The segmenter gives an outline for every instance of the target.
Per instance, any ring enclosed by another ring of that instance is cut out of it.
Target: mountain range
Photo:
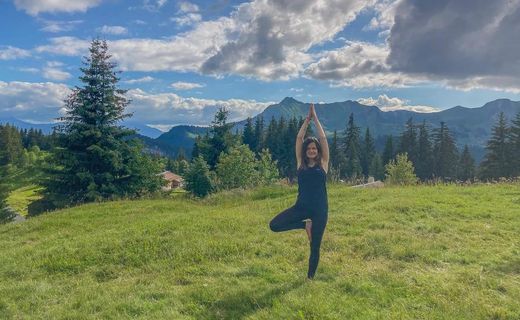
[[[471,108],[459,106],[433,113],[421,113],[403,110],[391,111],[381,111],[378,107],[365,105],[350,100],[341,102],[315,104],[316,112],[329,138],[336,129],[340,138],[345,130],[349,115],[353,114],[356,125],[362,128],[361,134],[368,127],[376,142],[376,148],[381,151],[387,135],[399,136],[404,129],[406,121],[412,118],[414,123],[419,124],[425,121],[431,129],[439,127],[441,122],[445,122],[460,148],[467,144],[476,160],[480,162],[485,152],[485,145],[491,134],[492,127],[496,122],[499,113],[503,112],[509,122],[520,110],[520,101],[513,101],[506,99],[499,99],[487,103],[481,107]],[[174,156],[181,147],[189,156],[196,136],[205,134],[209,128],[185,125],[173,127],[170,131],[161,134],[158,130],[136,123],[125,123],[126,126],[137,129],[148,150],[170,156]],[[274,117],[275,119],[297,117],[306,117],[310,105],[287,96],[281,102],[269,106],[261,113],[253,117],[253,121],[258,117],[263,117],[266,124]],[[39,128],[46,132],[50,132],[52,125],[37,125],[24,122],[17,119],[0,117],[0,123],[8,122],[22,128]],[[233,132],[242,129],[246,120],[234,123]]]

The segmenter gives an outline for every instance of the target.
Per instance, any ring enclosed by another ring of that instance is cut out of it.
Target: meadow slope
[[[123,201],[84,205],[40,216],[18,224],[0,225],[0,319],[117,319],[126,318],[149,319],[520,319],[520,184],[508,184],[464,186],[427,186],[374,189],[355,189],[337,185],[329,186],[329,222],[323,239],[321,261],[314,281],[305,280],[309,245],[303,230],[274,234],[268,228],[268,223],[273,216],[295,202],[296,188],[276,187],[216,194],[202,201],[177,198],[153,200]]]

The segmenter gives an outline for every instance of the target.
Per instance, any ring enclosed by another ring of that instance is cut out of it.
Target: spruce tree
[[[252,150],[258,154],[264,147],[264,121],[263,117],[258,116],[255,121],[254,136],[254,145],[252,146]]]
[[[375,178],[375,180],[383,180],[385,177],[385,169],[381,156],[376,152],[373,157],[370,165],[368,175],[369,175]]]
[[[415,166],[417,175],[420,179],[424,180],[431,179],[433,174],[433,155],[432,144],[431,144],[429,131],[425,121],[419,126],[419,134],[417,152],[417,160]]]
[[[511,174],[509,163],[511,159],[511,156],[507,138],[509,134],[509,130],[504,113],[501,112],[497,121],[492,130],[492,134],[486,145],[486,153],[484,159],[481,164],[480,176],[484,179],[494,179],[502,177],[509,177]]]
[[[242,138],[242,142],[246,145],[252,150],[254,151],[255,149],[255,140],[253,124],[252,119],[251,117],[247,117],[246,123],[243,130]]]
[[[65,102],[66,115],[58,120],[62,121],[57,128],[59,134],[59,146],[54,150],[52,161],[54,165],[48,172],[50,176],[43,182],[46,188],[44,199],[56,207],[60,207],[77,203],[124,197],[133,197],[157,190],[161,187],[162,179],[157,174],[160,169],[158,164],[142,153],[143,146],[135,139],[129,139],[136,132],[117,125],[122,119],[132,116],[124,111],[130,102],[124,96],[126,91],[118,88],[118,80],[115,63],[111,62],[106,40],[94,39],[91,43],[89,54],[83,61],[82,74],[79,78],[83,86],[74,88]]]
[[[370,132],[369,128],[366,128],[364,139],[363,143],[361,147],[361,153],[360,158],[361,162],[362,172],[364,176],[368,176],[369,174],[369,170],[372,163],[373,158],[376,152],[375,151],[374,140],[371,135]]]
[[[382,157],[383,165],[389,164],[390,160],[394,159],[394,154],[393,139],[392,135],[391,135],[387,137],[383,153]]]
[[[406,123],[405,128],[400,137],[399,149],[398,153],[406,153],[410,161],[415,165],[417,161],[417,133],[416,127],[413,122],[413,119],[410,117]]]
[[[433,151],[434,155],[433,168],[433,173],[436,177],[444,179],[452,179],[456,177],[456,171],[458,160],[458,152],[453,138],[448,128],[444,122],[441,122],[441,127],[433,130]]]
[[[475,176],[475,162],[469,151],[468,145],[465,145],[462,153],[459,160],[457,178],[460,180],[464,181],[473,180]]]
[[[194,158],[184,178],[185,182],[185,189],[189,192],[198,197],[204,197],[214,191],[214,183],[211,177],[209,167],[207,163],[201,155],[197,156],[199,157]]]
[[[22,136],[16,127],[7,124],[4,126],[0,125],[0,165],[8,165],[6,164],[18,165],[21,158],[24,150],[22,140]]]
[[[8,222],[14,218],[13,214],[8,208],[6,199],[7,199],[9,193],[7,181],[7,169],[5,165],[0,165],[0,224]]]
[[[351,113],[348,120],[347,127],[345,131],[345,138],[343,146],[345,158],[345,164],[344,173],[346,177],[357,179],[362,173],[360,157],[360,128],[355,125],[353,113]]]
[[[520,177],[520,112],[518,112],[512,122],[509,132],[509,146],[511,154],[510,156],[511,170],[511,176],[516,177]]]

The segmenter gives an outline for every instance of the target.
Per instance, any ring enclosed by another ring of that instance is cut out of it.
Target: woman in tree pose
[[[305,229],[310,243],[310,252],[308,272],[307,277],[313,279],[318,265],[320,252],[320,247],[327,221],[328,215],[328,206],[326,186],[326,175],[328,170],[329,154],[329,150],[327,140],[323,129],[319,121],[314,108],[314,104],[311,103],[309,113],[298,133],[295,147],[298,172],[298,196],[295,205],[285,210],[272,219],[270,223],[271,231],[278,232],[296,229]],[[311,119],[314,119],[319,138],[309,137],[304,140],[306,131]]]

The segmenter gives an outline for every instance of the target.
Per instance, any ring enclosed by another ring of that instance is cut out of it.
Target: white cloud
[[[179,12],[182,13],[190,13],[199,12],[199,7],[195,4],[189,2],[183,1],[179,3]]]
[[[190,97],[183,97],[173,93],[150,94],[140,89],[128,90],[127,97],[132,100],[128,110],[135,113],[132,119],[152,125],[158,124],[162,125],[171,124],[187,123],[195,125],[209,125],[213,119],[215,114],[219,107],[224,107],[230,111],[229,121],[238,121],[257,114],[261,112],[273,102],[264,103],[248,100],[234,99],[224,100],[202,99]]]
[[[101,3],[102,0],[76,0],[72,1],[68,0],[14,0],[14,3],[17,9],[26,11],[29,14],[35,16],[43,12],[75,12],[77,11],[84,12],[90,8],[94,7]]]
[[[89,45],[90,47],[90,42],[86,40],[82,40],[74,37],[56,37],[50,39],[51,44],[47,45],[41,46],[36,47],[35,50],[40,53],[44,52],[63,55],[72,56],[85,55],[88,51]]]
[[[51,80],[59,81],[63,81],[69,79],[72,75],[69,73],[61,70],[57,68],[50,67],[46,67],[42,69],[42,74],[44,78]]]
[[[399,4],[401,0],[380,0],[375,4],[373,8],[375,12],[375,16],[371,20],[367,26],[363,27],[363,31],[372,30],[389,30],[393,26],[395,17],[396,9]]]
[[[182,82],[176,82],[171,84],[171,86],[177,90],[190,90],[192,89],[205,87],[205,85],[203,84],[198,83]]]
[[[416,105],[409,105],[409,101],[394,97],[393,98],[389,97],[385,94],[379,95],[377,99],[371,97],[367,98],[361,98],[357,100],[360,104],[371,106],[376,106],[383,111],[389,111],[404,110],[423,113],[429,113],[436,112],[440,111],[440,110],[430,106]]]
[[[128,32],[127,28],[120,26],[109,26],[105,25],[101,27],[96,29],[99,32],[104,34],[119,35],[123,35],[128,33]]]
[[[132,101],[127,110],[134,113],[132,121],[154,125],[170,125],[184,123],[199,125],[209,125],[219,107],[224,107],[230,110],[229,121],[237,121],[258,114],[274,102],[263,103],[252,100],[233,99],[225,100],[201,99],[190,97],[183,97],[173,93],[152,94],[139,89],[132,89],[127,92],[126,97]],[[0,113],[9,114],[16,118],[32,121],[51,122],[64,114],[64,101],[71,91],[66,85],[51,82],[39,83],[15,82],[6,82],[0,81]]]
[[[150,82],[154,80],[154,78],[150,76],[146,76],[141,78],[136,79],[132,79],[123,81],[125,83],[131,84],[138,83],[143,83]]]
[[[29,51],[22,49],[10,46],[0,46],[0,60],[11,60],[28,57],[31,55]]]
[[[9,114],[16,118],[45,122],[51,122],[60,115],[59,111],[63,105],[63,101],[71,91],[66,85],[48,82],[41,83],[13,82],[6,82],[0,81],[0,113],[5,114]]]
[[[195,24],[201,21],[203,17],[199,14],[193,13],[188,13],[188,14],[181,16],[171,18],[171,21],[175,22],[178,26],[187,26]]]
[[[42,31],[54,33],[69,31],[73,30],[76,26],[84,22],[82,21],[84,20],[62,21],[57,21],[47,20],[41,19],[43,20],[39,20],[44,24],[44,27],[40,29]]]

